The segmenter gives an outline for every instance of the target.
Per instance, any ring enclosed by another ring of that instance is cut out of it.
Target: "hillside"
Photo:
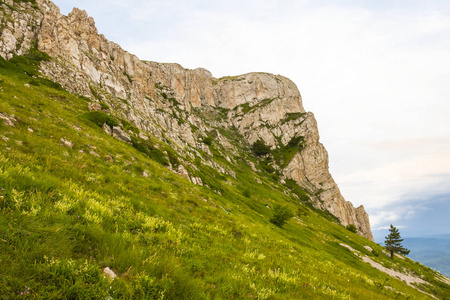
[[[203,69],[187,70],[178,65],[142,62],[97,34],[92,19],[78,9],[65,18],[50,1],[11,1],[1,3],[2,21],[0,71],[0,296],[4,299],[27,298],[36,299],[327,299],[448,299],[450,294],[449,279],[407,258],[397,257],[393,261],[383,254],[383,249],[372,241],[367,216],[363,208],[355,208],[343,199],[328,170],[327,153],[320,143],[313,115],[304,111],[297,88],[290,80],[278,75],[255,73],[217,79]],[[296,215],[282,227],[269,222],[277,205],[285,206]],[[114,280],[102,274],[107,266],[118,276]],[[356,224],[359,235],[344,228],[349,224]]]

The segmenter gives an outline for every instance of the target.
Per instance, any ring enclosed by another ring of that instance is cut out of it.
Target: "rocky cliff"
[[[165,64],[140,60],[97,32],[94,21],[86,12],[75,8],[68,16],[62,15],[57,7],[50,0],[22,1],[7,0],[2,2],[1,11],[0,55],[6,59],[27,53],[34,49],[47,53],[53,59],[41,62],[42,75],[60,84],[69,91],[89,98],[91,110],[103,110],[123,120],[117,127],[104,129],[109,133],[127,142],[138,133],[127,130],[124,125],[125,121],[140,130],[137,138],[148,139],[153,137],[170,145],[179,155],[180,163],[168,165],[176,172],[197,184],[204,184],[196,166],[189,162],[189,157],[200,157],[201,163],[229,176],[234,176],[233,171],[218,160],[204,141],[204,137],[212,137],[220,146],[222,156],[231,164],[236,164],[240,156],[257,172],[262,172],[249,157],[251,146],[258,140],[270,147],[272,153],[258,159],[266,164],[265,170],[275,174],[274,178],[283,184],[292,179],[305,190],[311,203],[317,208],[329,211],[344,225],[353,224],[358,228],[358,233],[373,241],[368,216],[362,206],[355,209],[352,204],[344,199],[328,170],[328,155],[319,138],[316,121],[313,114],[304,110],[300,94],[295,84],[283,76],[264,73],[251,73],[233,77],[215,78],[205,69],[186,69],[177,64]]]

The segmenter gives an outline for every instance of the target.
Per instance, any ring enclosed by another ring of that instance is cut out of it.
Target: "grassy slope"
[[[113,139],[82,115],[88,111],[86,100],[70,94],[47,82],[26,86],[32,79],[12,63],[1,62],[0,112],[15,116],[18,121],[14,128],[0,123],[0,299],[22,298],[21,292],[34,299],[104,299],[108,297],[130,299],[142,298],[191,299],[293,299],[310,298],[362,299],[427,298],[424,294],[372,268],[338,243],[345,243],[386,265],[398,269],[405,267],[431,280],[434,286],[423,288],[441,298],[448,297],[448,287],[434,281],[435,272],[409,260],[392,262],[382,255],[376,257],[361,246],[369,245],[381,252],[380,247],[332,222],[282,192],[282,187],[268,177],[260,174],[263,184],[256,183],[250,168],[243,165],[238,170],[233,164],[237,179],[212,172],[204,178],[221,191],[222,196],[204,187],[195,186],[156,163],[129,145]],[[307,214],[290,221],[281,229],[270,223],[271,210],[265,206],[275,203],[289,205],[294,212],[300,207]],[[120,277],[111,282],[100,273],[107,265]],[[73,148],[64,147],[61,138],[73,142]],[[90,155],[90,151],[96,152],[100,156]],[[144,178],[143,171],[150,175]],[[395,290],[383,288],[389,286]]]

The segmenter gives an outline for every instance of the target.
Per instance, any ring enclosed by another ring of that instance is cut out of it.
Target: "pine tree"
[[[394,253],[400,253],[398,254],[408,255],[411,251],[403,247],[401,243],[403,240],[400,235],[398,229],[391,224],[389,231],[390,232],[388,236],[386,236],[385,241],[386,248],[389,252],[390,250],[391,258],[392,260],[394,256]]]

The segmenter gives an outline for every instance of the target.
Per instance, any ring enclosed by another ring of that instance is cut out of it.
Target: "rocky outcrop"
[[[214,78],[210,72],[201,68],[190,70],[179,65],[142,61],[107,39],[97,31],[94,20],[85,12],[75,8],[68,16],[62,15],[57,7],[50,0],[36,0],[37,5],[9,0],[2,4],[2,24],[6,24],[0,35],[0,55],[6,59],[26,53],[33,47],[50,55],[53,59],[41,63],[42,74],[61,84],[65,89],[92,99],[91,109],[97,110],[101,108],[100,102],[105,104],[117,115],[126,120],[145,133],[171,144],[174,149],[185,152],[189,156],[204,156],[202,162],[220,172],[235,177],[234,172],[214,160],[210,149],[199,141],[215,128],[233,129],[243,138],[238,145],[216,131],[215,139],[231,154],[238,155],[238,147],[246,149],[257,140],[261,140],[274,151],[288,147],[297,147],[295,155],[274,162],[274,167],[282,176],[281,180],[292,179],[308,191],[316,207],[327,210],[338,218],[343,225],[354,224],[362,235],[373,240],[367,214],[362,206],[355,209],[350,202],[345,201],[328,170],[328,154],[319,139],[316,121],[313,114],[304,110],[300,94],[295,84],[283,76],[264,73],[251,73],[232,77]],[[196,167],[186,164],[174,167],[174,171],[195,183],[202,184],[201,179],[188,172]],[[130,142],[130,136],[120,127],[104,128],[110,134],[126,142]],[[227,156],[229,162],[233,161]]]
[[[41,25],[41,22],[44,16],[42,12],[29,2],[17,2],[13,0],[6,0],[1,2],[0,7],[0,20],[2,25],[0,35],[0,54],[3,58],[8,59],[12,58],[13,55],[21,55],[29,52],[29,49],[35,45],[37,34]]]

